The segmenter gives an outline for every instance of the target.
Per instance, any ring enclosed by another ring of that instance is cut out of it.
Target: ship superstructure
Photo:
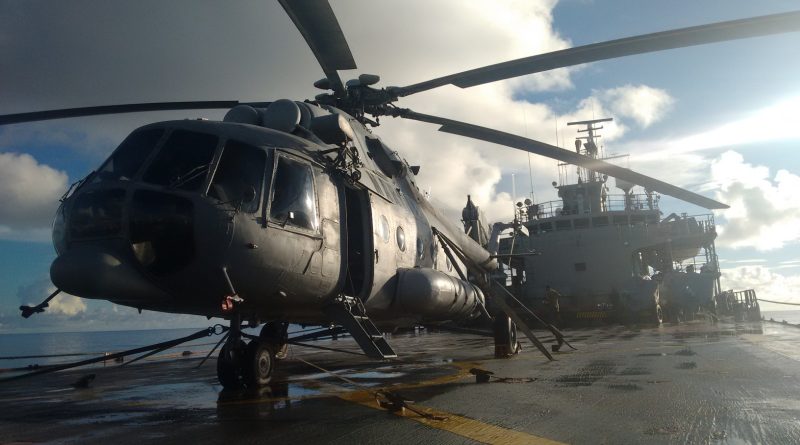
[[[535,203],[528,199],[517,204],[513,235],[500,240],[498,254],[505,262],[509,285],[513,292],[535,308],[544,301],[546,285],[556,289],[562,296],[560,306],[564,319],[630,318],[653,321],[683,319],[704,308],[714,308],[714,297],[720,290],[718,261],[715,246],[716,230],[713,214],[688,215],[672,213],[665,217],[659,208],[660,195],[619,180],[614,183],[620,193],[610,192],[608,177],[586,168],[559,164],[559,183],[553,182],[561,200]],[[606,161],[598,144],[600,125],[611,118],[568,123],[583,126],[575,142],[576,153]],[[568,172],[576,167],[577,179],[570,182]]]

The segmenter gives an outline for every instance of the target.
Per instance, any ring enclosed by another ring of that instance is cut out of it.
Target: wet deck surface
[[[435,333],[396,336],[390,340],[401,359],[379,363],[353,355],[293,348],[291,357],[281,363],[273,385],[257,393],[224,392],[216,380],[214,359],[195,370],[199,358],[193,358],[63,372],[0,386],[0,443],[112,443],[116,445],[148,443],[385,443],[584,443],[588,444],[659,443],[800,443],[800,328],[770,323],[739,324],[694,322],[678,325],[636,329],[621,327],[565,330],[579,351],[556,353],[556,362],[548,362],[526,342],[521,356],[508,360],[493,360],[491,339],[461,334]],[[437,417],[432,420],[409,411],[397,415],[378,408],[371,391],[386,387],[416,402],[416,408]],[[468,371],[475,366],[514,380],[477,384]],[[89,372],[97,375],[89,389],[73,389],[70,384]],[[358,383],[358,387],[311,367],[300,358]],[[357,350],[350,339],[318,344]]]

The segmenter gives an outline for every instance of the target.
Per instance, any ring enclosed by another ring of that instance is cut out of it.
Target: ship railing
[[[631,212],[655,210],[659,210],[658,203],[661,197],[656,194],[633,194],[627,195],[621,194],[607,195],[605,200],[601,204],[601,208],[597,209],[593,209],[588,206],[583,209],[586,214],[617,211],[626,211]],[[523,206],[517,208],[516,216],[518,221],[524,222],[560,216],[578,215],[580,214],[577,208],[564,208],[563,201],[559,200],[554,200]]]
[[[740,291],[729,290],[722,292],[716,296],[717,307],[717,311],[723,314],[730,314],[735,316],[737,321],[753,321],[760,320],[760,309],[755,290],[751,289]]]
[[[685,213],[679,215],[672,213],[661,221],[662,225],[668,225],[671,227],[670,232],[676,235],[704,234],[716,233],[716,228],[713,214],[707,214],[689,215]]]

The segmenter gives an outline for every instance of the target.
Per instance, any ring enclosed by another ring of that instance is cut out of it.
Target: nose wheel
[[[271,379],[277,360],[285,358],[288,345],[286,341],[288,324],[284,323],[268,323],[263,327],[260,335],[251,339],[247,344],[242,338],[240,323],[235,316],[231,323],[230,335],[220,352],[217,363],[218,380],[225,389],[256,388],[267,385]]]
[[[242,365],[245,359],[246,344],[241,340],[233,342],[229,340],[223,346],[220,351],[217,362],[217,373],[220,384],[227,389],[240,388],[242,385]]]
[[[495,343],[495,358],[508,358],[514,356],[519,352],[520,348],[517,338],[517,332],[516,325],[507,314],[500,313],[495,316],[493,324],[493,331]]]

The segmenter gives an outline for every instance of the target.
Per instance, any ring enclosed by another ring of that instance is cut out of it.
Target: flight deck
[[[268,386],[254,392],[224,390],[216,378],[216,360],[210,360],[198,368],[202,354],[148,362],[71,370],[0,385],[0,443],[114,443],[118,445],[149,443],[399,443],[621,444],[626,443],[800,443],[800,328],[776,323],[720,323],[694,322],[656,327],[604,327],[565,331],[577,351],[555,353],[556,361],[549,362],[527,342],[521,354],[511,359],[493,359],[493,340],[472,335],[424,331],[393,335],[390,341],[400,357],[379,362],[353,354],[293,347]],[[319,346],[340,348],[353,353],[361,352],[351,338],[314,342]],[[488,383],[476,383],[476,370],[491,371]],[[88,374],[96,375],[85,389],[72,385]]]

